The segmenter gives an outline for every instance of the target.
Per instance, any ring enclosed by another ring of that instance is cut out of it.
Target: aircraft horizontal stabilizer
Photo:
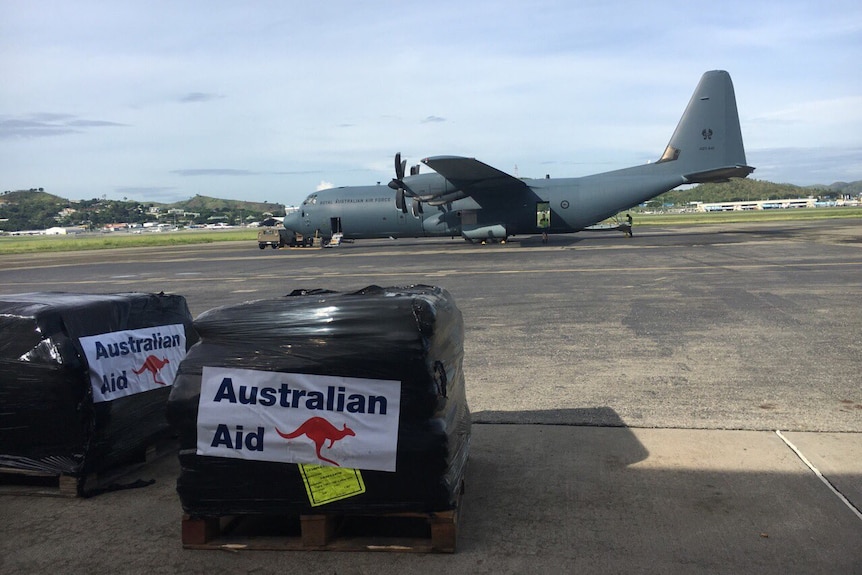
[[[733,178],[745,178],[755,170],[755,168],[747,165],[737,165],[684,175],[684,179],[686,184],[718,182],[726,182]]]

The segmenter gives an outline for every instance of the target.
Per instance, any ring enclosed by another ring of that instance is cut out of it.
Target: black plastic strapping
[[[0,467],[82,477],[123,463],[172,431],[165,417],[165,407],[170,391],[170,386],[102,403],[94,403],[87,359],[81,348],[80,337],[165,325],[181,324],[185,327],[186,349],[197,341],[187,303],[183,296],[145,293],[91,294],[37,292],[0,296]]]
[[[178,490],[184,511],[196,515],[304,513],[311,509],[297,464],[266,462],[196,455],[196,427],[203,366],[393,380],[402,382],[396,472],[362,470],[367,493],[315,508],[315,512],[362,510],[442,510],[454,507],[463,480],[469,451],[470,423],[462,366],[464,329],[462,315],[450,294],[440,287],[420,286],[403,287],[369,287],[354,293],[337,293],[320,290],[296,292],[288,296],[213,309],[197,317],[194,326],[202,339],[192,347],[181,365],[168,404],[168,418],[178,431],[181,445]]]

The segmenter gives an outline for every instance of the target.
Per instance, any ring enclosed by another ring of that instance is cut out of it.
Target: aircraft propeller
[[[405,168],[406,168],[406,160],[402,161],[400,152],[397,152],[395,156],[395,173],[396,177],[387,185],[396,191],[396,205],[403,213],[407,213],[405,198],[405,185],[403,181]]]
[[[389,182],[388,186],[396,191],[396,207],[404,213],[408,213],[405,196],[409,196],[413,198],[412,210],[415,217],[418,217],[423,212],[420,199],[413,193],[405,183],[404,180],[407,161],[401,159],[401,152],[395,154],[395,177]],[[418,175],[420,169],[419,165],[410,167],[410,176]]]

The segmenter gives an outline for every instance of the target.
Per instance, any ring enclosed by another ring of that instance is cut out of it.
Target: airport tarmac
[[[133,291],[184,294],[194,316],[214,307],[285,295],[296,289],[356,290],[369,285],[431,284],[449,289],[464,314],[467,397],[475,420],[456,554],[184,551],[179,540],[181,510],[174,488],[179,466],[174,457],[162,458],[139,473],[155,485],[82,499],[0,496],[0,570],[4,573],[205,573],[216,569],[247,574],[298,570],[309,573],[526,573],[530,572],[653,573],[862,573],[862,389],[858,377],[862,339],[862,220],[850,219],[683,227],[635,226],[635,237],[595,233],[551,237],[548,246],[533,236],[487,247],[450,239],[376,240],[317,250],[258,250],[254,242],[0,257],[0,294],[51,291],[102,293]]]

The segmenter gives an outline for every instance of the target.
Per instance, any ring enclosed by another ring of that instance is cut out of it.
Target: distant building
[[[85,232],[85,228],[78,226],[73,227],[54,227],[46,229],[44,232],[45,235],[72,235]]]
[[[700,202],[696,202],[696,207],[699,212],[765,210],[772,209],[801,208],[812,208],[817,207],[817,202],[816,198],[811,197],[809,198],[804,198],[773,200],[739,201],[735,202],[718,202],[712,203]]]

